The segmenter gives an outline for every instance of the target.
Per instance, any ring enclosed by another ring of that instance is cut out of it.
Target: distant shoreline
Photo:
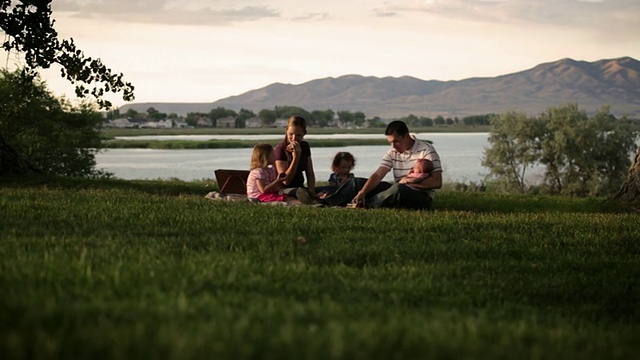
[[[160,129],[145,128],[141,129],[101,129],[103,139],[107,140],[111,140],[118,136],[137,136],[160,135],[258,135],[262,134],[266,135],[281,134],[284,136],[284,129],[280,128],[203,128],[181,129]],[[410,127],[411,133],[443,133],[447,132],[468,133],[489,132],[490,126],[459,126]],[[308,128],[308,134],[382,134],[385,128],[368,128],[350,129],[328,128]]]
[[[267,139],[258,139],[256,140],[209,140],[203,141],[181,140],[109,140],[103,141],[103,148],[110,149],[161,149],[172,150],[195,149],[211,149],[234,148],[250,148],[259,143],[267,143],[275,145],[281,140]],[[387,139],[313,139],[307,140],[312,147],[334,147],[384,145],[388,145]]]
[[[193,129],[109,129],[103,130],[103,149],[160,149],[173,150],[196,149],[245,148],[250,148],[259,143],[277,144],[280,140],[268,139],[236,140],[221,140],[217,139],[200,141],[194,140],[168,140],[130,139],[124,140],[114,138],[125,136],[131,137],[140,136],[165,136],[188,135],[273,135],[284,134],[283,129],[275,128],[245,129],[197,128]],[[349,138],[339,139],[306,139],[312,147],[337,147],[356,146],[389,145],[385,138],[375,139]],[[442,126],[440,127],[414,128],[410,129],[412,133],[443,133],[447,132],[464,133],[489,132],[489,126],[466,126],[448,127]],[[347,129],[323,128],[310,128],[309,133],[314,135],[325,134],[382,134],[385,129],[379,128]]]

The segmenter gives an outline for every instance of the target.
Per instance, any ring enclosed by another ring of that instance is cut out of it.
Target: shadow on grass
[[[461,192],[443,190],[437,194],[434,206],[436,211],[464,211],[480,213],[619,213],[638,212],[637,205],[623,201],[608,201],[604,198],[576,198],[556,196]],[[101,179],[94,179],[59,177],[45,177],[36,175],[26,176],[0,176],[0,187],[9,188],[35,188],[42,187],[64,189],[95,189],[136,191],[142,193],[171,196],[186,195],[204,196],[209,192],[218,190],[217,184],[213,181],[196,181],[188,182],[177,180],[126,180],[109,178]]]
[[[436,211],[440,210],[482,212],[513,213],[517,212],[528,213],[568,213],[572,212],[579,213],[618,213],[635,212],[633,204],[622,201],[608,201],[604,198],[578,198],[543,195],[525,195],[458,192],[439,192],[436,198],[434,207]]]
[[[126,180],[109,178],[93,179],[66,177],[59,177],[28,175],[22,176],[0,177],[0,187],[9,188],[35,188],[42,187],[64,189],[112,189],[132,191],[157,195],[177,196],[178,195],[199,195],[203,196],[207,193],[218,189],[215,182],[185,182],[177,180]]]

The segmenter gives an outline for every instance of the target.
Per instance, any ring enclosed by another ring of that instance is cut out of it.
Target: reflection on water
[[[142,179],[175,178],[188,181],[214,178],[213,170],[221,168],[230,169],[248,169],[252,149],[248,148],[235,149],[167,150],[143,149],[110,149],[96,155],[97,167],[113,173],[120,179]],[[481,166],[481,161],[487,142],[488,133],[432,133],[428,134],[417,134],[418,139],[431,139],[442,160],[444,182],[483,180],[486,169]],[[312,148],[312,155],[317,181],[325,181],[329,178],[331,161],[337,151],[350,151],[358,159],[354,172],[356,176],[367,177],[376,170],[384,153],[390,146],[349,146],[338,148],[334,147]],[[274,145],[283,135],[228,135],[218,136],[206,135],[207,138],[226,139],[274,139]],[[311,135],[306,138],[384,138],[384,135],[366,134],[351,135],[347,134]],[[159,140],[159,138],[178,139],[184,136],[155,136],[146,138]],[[391,181],[390,173],[385,180]]]

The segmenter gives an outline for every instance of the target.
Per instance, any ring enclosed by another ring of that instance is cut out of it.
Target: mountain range
[[[185,115],[189,112],[208,112],[217,106],[238,111],[243,108],[256,112],[284,105],[298,106],[307,110],[362,111],[369,118],[376,116],[383,118],[403,117],[410,114],[433,117],[440,115],[447,117],[475,115],[504,112],[513,110],[536,115],[550,107],[574,103],[587,112],[592,112],[605,105],[610,106],[611,112],[616,115],[627,114],[636,118],[640,116],[640,61],[628,57],[591,62],[579,61],[567,58],[548,63],[544,63],[527,70],[495,77],[480,77],[454,81],[422,80],[411,76],[395,77],[380,77],[349,75],[312,80],[298,85],[277,83],[209,103],[134,103],[121,106],[120,113],[126,112],[130,108],[144,113],[150,106],[161,112]]]

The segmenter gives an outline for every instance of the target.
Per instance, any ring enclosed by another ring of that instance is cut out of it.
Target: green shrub
[[[617,119],[609,113],[609,107],[604,107],[590,117],[576,105],[570,104],[562,107],[550,108],[538,117],[529,117],[523,113],[509,112],[493,118],[489,139],[489,146],[485,151],[482,164],[489,169],[489,177],[503,190],[510,192],[525,192],[533,189],[537,192],[573,196],[607,196],[617,191],[623,182],[630,164],[630,153],[638,147],[635,143],[638,132],[626,118]],[[531,170],[538,166],[544,167],[544,178],[541,184],[531,184],[527,178]]]
[[[0,135],[8,145],[25,158],[36,168],[49,175],[92,177],[106,175],[104,172],[95,170],[95,154],[101,146],[99,127],[103,117],[87,103],[73,107],[67,100],[55,98],[39,78],[33,78],[19,70],[12,72],[0,69]],[[12,170],[0,168],[0,172]]]

